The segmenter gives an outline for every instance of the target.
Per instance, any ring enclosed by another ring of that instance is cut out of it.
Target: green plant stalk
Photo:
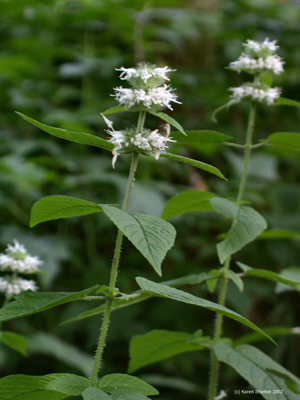
[[[256,103],[252,101],[250,110],[246,135],[245,150],[244,165],[242,177],[239,185],[239,189],[237,199],[237,206],[241,205],[242,200],[245,189],[247,174],[250,158],[252,146],[252,139],[255,119]],[[208,400],[214,400],[216,394],[218,374],[218,361],[213,351],[212,352],[212,356],[210,378],[209,388],[208,395]],[[216,319],[214,335],[214,339],[217,343],[220,340],[222,332],[223,315],[218,313]],[[221,281],[221,285],[219,293],[219,299],[218,304],[224,307],[225,303],[227,280],[225,275]],[[231,256],[228,256],[224,264],[224,271],[228,270],[230,266]],[[235,218],[232,223],[232,227],[236,222]]]
[[[110,315],[112,310],[112,306],[114,299],[114,293],[118,270],[118,266],[119,262],[123,237],[123,233],[119,230],[118,230],[111,273],[110,277],[109,290],[109,294],[106,302],[106,306],[102,323],[102,325],[98,342],[95,359],[92,373],[91,380],[92,386],[96,385],[98,373],[100,366],[105,345],[105,342],[108,330]],[[128,178],[126,191],[124,197],[122,208],[123,212],[127,210],[130,194],[133,184],[138,163],[139,153],[133,153],[131,163],[130,170]],[[143,128],[146,115],[146,111],[140,111],[137,127],[137,131],[140,132]]]

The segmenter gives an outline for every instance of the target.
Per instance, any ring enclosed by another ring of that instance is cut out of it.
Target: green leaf
[[[120,374],[116,373],[114,374],[106,375],[101,378],[98,383],[98,387],[102,390],[109,393],[113,393],[116,389],[121,390],[125,389],[145,396],[152,395],[158,395],[159,393],[155,388],[144,381],[136,377],[131,376],[126,374]]]
[[[282,270],[280,275],[282,280],[280,280],[277,284],[275,288],[275,293],[280,293],[291,290],[298,290],[299,292],[300,286],[300,267],[296,266],[292,266]]]
[[[267,137],[267,142],[281,148],[282,149],[291,151],[295,151],[299,152],[300,150],[300,134],[298,133],[284,132],[277,132],[272,134]]]
[[[103,211],[133,244],[150,263],[158,274],[161,275],[161,264],[166,255],[167,251],[173,246],[175,240],[176,232],[173,226],[169,223],[157,217],[143,214],[133,214],[131,215],[117,208],[106,205],[102,207]]]
[[[160,152],[160,157],[170,158],[171,159],[187,164],[206,171],[215,175],[223,179],[227,180],[221,172],[216,168],[208,164],[198,161],[185,157],[178,155],[177,155],[170,153]]]
[[[170,133],[170,137],[175,140],[176,140],[178,144],[220,144],[226,142],[232,137],[219,132],[208,130],[191,130],[186,132],[185,130],[186,136],[182,136],[181,132],[173,131]]]
[[[279,292],[286,290],[290,290],[290,288],[286,289],[286,285],[295,289],[296,290],[300,291],[300,268],[295,266],[296,270],[296,274],[293,273],[284,275],[288,269],[282,271],[282,275],[273,272],[268,270],[258,269],[249,267],[243,263],[237,262],[241,269],[245,272],[245,276],[257,277],[274,281],[283,283],[283,285],[279,287]],[[275,291],[278,292],[278,285]],[[297,267],[298,269],[298,274],[297,271]]]
[[[212,269],[211,271],[210,269],[208,276],[212,278],[213,277],[217,278],[215,279],[207,279],[206,281],[206,285],[210,293],[213,293],[217,284],[219,276],[221,275],[221,270],[219,269]]]
[[[174,127],[184,135],[186,135],[186,134],[182,126],[174,119],[168,115],[164,113],[160,112],[147,111],[151,114],[155,116],[160,118]]]
[[[155,283],[144,278],[138,277],[136,281],[143,291],[149,292],[160,296],[178,301],[188,304],[196,305],[224,315],[237,321],[266,336],[275,343],[272,338],[267,335],[259,328],[251,322],[237,313],[229,309],[218,304],[212,302],[192,295],[186,292],[173,288],[163,285]]]
[[[91,381],[86,378],[81,376],[70,374],[62,374],[62,376],[59,376],[50,382],[46,385],[45,385],[44,389],[49,390],[57,391],[71,396],[77,396],[81,394],[85,389],[91,386]]]
[[[236,204],[229,200],[223,198],[217,197],[213,197],[210,201],[212,208],[217,212],[223,215],[228,218],[232,219],[237,218],[238,214],[239,208]]]
[[[14,350],[20,353],[25,356],[27,356],[26,347],[27,341],[25,337],[15,333],[6,331],[0,331],[0,342],[4,344]]]
[[[260,391],[261,396],[268,400],[280,399],[281,400],[299,400],[299,395],[289,390],[283,378],[274,374],[269,370],[274,370],[289,377],[296,382],[300,384],[300,380],[284,368],[278,364],[269,357],[255,347],[248,345],[243,345],[239,346],[234,349],[228,345],[223,343],[219,343],[214,346],[215,353],[218,360],[223,362],[229,365],[236,370],[238,374],[248,381],[253,387]],[[274,390],[279,390],[279,394],[274,394]]]
[[[232,270],[226,269],[228,270],[223,269],[224,272],[227,277],[228,278],[233,281],[234,284],[236,285],[240,292],[243,292],[244,286],[242,279],[234,272]]]
[[[199,274],[191,274],[184,277],[178,278],[173,280],[167,281],[161,283],[169,286],[176,287],[183,285],[191,285],[198,284],[206,280],[207,274],[205,273],[201,273]],[[145,292],[144,293],[139,290],[133,293],[136,296],[128,298],[129,300],[124,299],[120,300],[114,300],[112,306],[113,310],[129,306],[148,299],[152,297],[152,295]],[[105,310],[106,305],[104,303],[103,305],[96,307],[92,309],[79,314],[78,315],[63,322],[62,324],[73,322],[103,313]]]
[[[274,326],[272,327],[268,327],[264,328],[264,331],[273,338],[285,336],[297,335],[300,336],[300,327],[290,327],[278,326]],[[260,341],[265,340],[265,337],[263,337],[257,333],[256,332],[252,332],[250,333],[242,336],[237,339],[233,342],[233,347],[235,347],[241,344],[247,344]]]
[[[129,390],[123,389],[120,389],[116,390],[112,393],[111,398],[114,400],[148,400],[149,398],[142,395],[138,393],[133,392]]]
[[[220,262],[222,265],[227,257],[235,253],[252,241],[267,227],[267,223],[261,215],[252,208],[244,206],[238,207],[232,202],[226,199],[218,198],[214,198],[210,200],[213,207],[216,211],[230,218],[236,219],[236,223],[231,228],[226,239],[216,245]]]
[[[0,321],[6,321],[14,319],[20,317],[27,316],[38,312],[43,311],[56,306],[62,304],[74,301],[86,299],[87,295],[94,291],[98,286],[95,286],[79,292],[40,292],[42,293],[36,292],[28,291],[18,296],[16,300],[10,303],[4,307],[0,310]]]
[[[275,105],[281,105],[294,106],[299,108],[300,106],[300,102],[298,102],[294,100],[289,99],[280,97],[275,100]]]
[[[167,202],[165,207],[161,215],[162,219],[166,220],[175,216],[190,212],[199,211],[212,211],[213,209],[209,200],[217,195],[209,192],[204,192],[196,190],[188,190],[177,194]]]
[[[101,114],[106,115],[107,115],[116,113],[132,111],[128,108],[123,107],[119,106],[115,106],[117,107],[112,107],[108,109]]]
[[[273,78],[271,74],[270,73],[266,73],[262,75],[259,78],[260,81],[264,84],[270,87],[271,87],[273,82]]]
[[[75,368],[80,371],[88,377],[89,377],[93,366],[94,358],[92,355],[84,352],[75,346],[68,343],[64,341],[55,335],[43,332],[38,332],[27,337],[27,349],[29,354],[43,354],[49,357],[53,357],[60,361],[65,363],[73,368]]]
[[[270,229],[263,232],[263,233],[259,235],[257,239],[293,239],[300,240],[300,232],[286,229]]]
[[[175,332],[164,330],[153,330],[141,336],[136,336],[131,339],[129,352],[130,354],[130,360],[128,370],[129,374],[143,367],[179,354],[192,351],[202,350],[204,347],[201,343],[197,344],[193,343],[188,343],[188,340],[192,338],[193,335],[182,332]]]
[[[70,131],[63,129],[48,126],[37,121],[21,113],[17,112],[20,116],[32,124],[44,131],[56,137],[77,143],[84,144],[105,149],[106,150],[112,150],[114,146],[109,142],[103,139],[93,135],[79,132]]]
[[[77,216],[85,215],[102,211],[102,207],[95,203],[71,197],[65,196],[56,195],[52,196],[48,196],[41,199],[34,204],[31,211],[30,228],[42,222],[61,218],[65,218]]]
[[[84,400],[111,400],[111,398],[108,394],[97,388],[93,387],[89,387],[82,392],[82,395]]]
[[[60,400],[68,397],[68,395],[58,392],[45,390],[44,387],[57,377],[56,373],[51,375],[41,376],[11,375],[0,379],[0,386],[1,400]]]

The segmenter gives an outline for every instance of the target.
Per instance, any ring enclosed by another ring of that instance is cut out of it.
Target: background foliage
[[[244,77],[224,68],[239,56],[244,41],[248,38],[256,40],[277,39],[280,46],[279,54],[285,59],[285,73],[276,78],[275,85],[281,87],[283,97],[299,100],[300,83],[299,4],[297,0],[213,0],[208,2],[203,0],[52,0],[0,2],[0,105],[1,109],[0,124],[0,210],[1,220],[0,235],[1,251],[15,238],[43,260],[49,278],[47,282],[41,278],[39,283],[43,290],[79,291],[96,283],[107,284],[116,231],[103,213],[84,217],[54,221],[28,229],[31,205],[45,195],[68,195],[99,203],[120,203],[129,167],[129,156],[119,157],[115,172],[111,167],[111,156],[102,151],[53,138],[25,122],[14,111],[19,111],[49,125],[98,135],[105,139],[105,125],[99,113],[116,104],[110,95],[120,82],[115,68],[132,66],[143,60],[178,70],[169,75],[183,105],[174,106],[174,115],[185,129],[213,129],[231,136],[239,143],[243,141],[248,109],[247,104],[233,107],[219,115],[219,125],[213,124],[209,118],[213,110],[228,101],[228,88],[242,84]],[[0,375],[4,376],[12,373],[43,374],[58,372],[89,373],[98,332],[99,316],[70,324],[59,324],[92,306],[77,302],[22,319],[5,323],[5,329],[26,335],[28,339],[28,358],[0,346]],[[235,196],[241,170],[241,153],[225,146],[205,146],[189,149],[174,145],[174,151],[215,165],[230,179],[226,182],[188,166],[162,159],[157,162],[143,156],[128,209],[160,216],[166,201],[176,193],[190,188],[213,192],[225,196]],[[268,221],[269,227],[300,231],[299,155],[292,153],[267,149],[255,152],[251,163],[246,196]],[[128,344],[131,337],[154,328],[193,332],[201,327],[206,335],[213,332],[213,314],[209,311],[158,298],[113,313],[103,373],[126,372],[128,364]],[[191,273],[207,272],[218,266],[216,247],[218,236],[230,226],[215,213],[193,213],[171,219],[177,231],[176,244],[163,263],[163,281]],[[240,313],[262,328],[282,325],[293,327],[300,325],[299,292],[276,289],[273,283],[253,278],[246,282],[243,295],[230,283],[227,293],[227,306]],[[164,399],[172,399],[180,393],[188,400],[204,398],[208,379],[209,354],[203,351],[184,354],[143,369],[138,373],[159,389]],[[278,273],[287,267],[299,265],[300,234],[293,239],[258,240],[241,251],[238,260],[253,267],[268,269]],[[291,107],[260,107],[255,132],[256,141],[278,131],[299,132],[299,110]],[[138,275],[157,281],[155,273],[127,239],[124,243],[118,285],[123,293],[138,289],[134,277]],[[257,346],[295,374],[300,375],[299,335],[278,337],[278,347],[260,337]],[[229,390],[246,388],[246,383],[227,367],[223,367],[220,386]],[[249,332],[248,328],[226,319],[223,333],[234,339]],[[210,294],[204,284],[186,289],[195,295],[216,301],[216,294]],[[114,127],[129,125],[134,122],[130,113],[113,115]],[[154,129],[157,120],[149,118],[148,126]]]

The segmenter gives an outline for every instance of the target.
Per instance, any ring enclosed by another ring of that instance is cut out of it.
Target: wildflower
[[[0,271],[10,271],[24,274],[32,272],[38,270],[39,266],[43,264],[43,263],[38,257],[29,255],[26,249],[23,245],[19,244],[17,240],[14,240],[14,245],[7,244],[8,246],[4,253],[0,254]]]
[[[262,83],[254,85],[255,84],[247,83],[240,87],[232,88],[228,89],[232,91],[231,99],[227,106],[229,106],[238,102],[245,98],[249,98],[255,101],[264,102],[269,105],[274,103],[276,98],[280,97],[280,88],[270,88]]]
[[[268,38],[263,42],[256,42],[252,40],[247,40],[247,43],[244,44],[245,50],[238,59],[230,64],[230,68],[239,71],[237,72],[243,71],[254,74],[259,73],[272,72],[275,74],[279,74],[284,71],[283,66],[284,62],[282,60],[278,55],[273,53],[280,47],[275,44],[277,42],[275,41],[270,42]]]
[[[166,75],[166,73],[176,71],[171,69],[166,66],[162,68],[159,68],[153,65],[145,63],[141,63],[137,65],[137,68],[126,68],[122,67],[115,70],[121,71],[120,78],[122,80],[128,80],[134,87],[142,85],[140,81],[144,84],[148,84],[148,87],[153,87],[161,85],[164,81],[170,79]]]
[[[169,137],[170,133],[170,125],[168,124],[165,125],[166,133],[166,137],[160,134],[157,129],[153,131],[143,128],[141,132],[137,132],[136,128],[130,128],[125,130],[119,131],[114,130],[112,121],[105,118],[105,122],[110,129],[106,130],[106,131],[111,137],[107,140],[115,146],[112,152],[113,156],[112,163],[113,168],[115,167],[115,163],[119,154],[121,153],[140,152],[149,155],[154,153],[157,160],[159,157],[160,151],[165,151],[166,147],[168,149],[167,142],[175,142]]]
[[[33,280],[22,279],[22,278],[14,276],[10,276],[6,275],[8,276],[0,277],[0,292],[1,292],[5,294],[7,298],[13,298],[14,296],[18,295],[27,290],[35,291],[39,289],[38,288]]]

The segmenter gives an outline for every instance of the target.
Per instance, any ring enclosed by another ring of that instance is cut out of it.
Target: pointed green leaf
[[[184,332],[175,332],[164,330],[152,330],[144,335],[133,337],[130,343],[130,360],[128,370],[129,374],[143,367],[185,352],[201,350],[205,347],[200,343],[188,343],[188,340],[191,339],[192,335]]]
[[[184,285],[191,285],[198,284],[206,280],[207,274],[205,273],[201,273],[199,274],[191,274],[184,277],[178,278],[173,280],[167,281],[161,283],[169,286],[176,287]],[[114,310],[120,308],[126,307],[148,299],[152,297],[152,295],[145,292],[144,293],[139,290],[132,294],[137,295],[129,298],[129,300],[124,299],[120,300],[114,300],[112,307]],[[96,307],[92,309],[79,314],[78,315],[63,322],[62,324],[73,322],[103,313],[105,310],[106,306],[104,303],[103,305]]]
[[[86,299],[87,295],[94,291],[98,286],[95,286],[79,292],[36,292],[28,291],[18,296],[16,300],[10,303],[4,307],[0,310],[0,321],[6,321],[40,312],[56,306],[62,304],[74,301]]]
[[[273,327],[268,327],[264,328],[264,331],[273,338],[285,336],[289,336],[294,335],[300,336],[300,327],[293,327],[293,328],[282,326],[271,326]],[[260,341],[265,340],[265,337],[263,337],[257,333],[256,332],[252,332],[250,333],[242,336],[237,339],[233,342],[233,346],[235,347],[241,344],[247,344]]]
[[[77,396],[81,394],[85,389],[91,386],[91,381],[84,377],[76,375],[70,374],[63,374],[50,382],[46,385],[45,385],[44,389],[49,390],[57,391],[71,396]]]
[[[224,272],[228,279],[229,279],[236,285],[240,292],[243,292],[244,286],[242,279],[234,272],[232,270],[226,269],[228,270],[223,269]]]
[[[280,97],[275,100],[275,105],[279,105],[294,106],[299,108],[300,106],[300,102],[298,102],[294,100],[289,99]]]
[[[27,341],[25,337],[15,333],[6,331],[0,331],[0,342],[4,344],[14,350],[19,352],[20,353],[25,356],[27,356],[26,347]]]
[[[177,155],[170,153],[161,152],[159,157],[163,157],[172,159],[195,167],[206,171],[215,175],[223,179],[227,180],[221,172],[217,168],[205,163],[192,159],[178,155]]]
[[[248,381],[253,387],[260,391],[261,396],[268,400],[295,400],[299,399],[299,395],[291,391],[286,384],[284,379],[280,374],[288,377],[298,384],[300,383],[299,379],[255,347],[248,345],[240,345],[234,349],[224,343],[219,343],[214,346],[215,353],[218,360],[223,362],[229,365],[236,370],[238,374]],[[272,370],[278,371],[278,375],[272,373]],[[278,390],[277,395],[275,390]]]
[[[131,391],[126,389],[120,389],[116,390],[112,393],[111,398],[114,400],[149,400],[149,398],[144,396],[144,395],[137,393]]]
[[[218,304],[212,302],[192,295],[186,292],[173,288],[163,285],[155,283],[144,278],[138,277],[136,281],[143,291],[149,292],[166,298],[171,299],[185,303],[199,306],[224,315],[237,321],[266,336],[275,343],[272,338],[267,335],[258,327],[248,320],[237,313],[229,309]]]
[[[232,219],[237,218],[239,208],[236,204],[229,200],[224,198],[218,197],[213,197],[210,201],[211,204],[213,209],[217,212],[223,215],[228,218]]]
[[[21,113],[17,112],[20,116],[32,124],[44,131],[56,137],[77,143],[84,144],[105,149],[106,150],[112,150],[114,146],[109,142],[99,137],[84,133],[65,130],[66,129],[57,128],[48,126],[37,121]]]
[[[260,81],[264,84],[270,87],[271,87],[273,82],[273,78],[271,74],[270,73],[266,73],[262,75],[259,78]],[[278,98],[277,100],[279,100]]]
[[[222,273],[220,269],[212,269],[211,271],[210,269],[208,276],[211,278],[215,277],[215,279],[207,279],[206,281],[206,285],[210,293],[213,293],[217,284],[218,280],[218,279],[221,274]]]
[[[267,137],[267,142],[281,148],[280,149],[295,151],[299,152],[300,150],[300,134],[298,133],[284,132],[277,132],[272,134]]]
[[[155,116],[160,118],[174,127],[184,135],[186,135],[186,134],[182,126],[174,119],[167,114],[160,112],[147,111],[151,114]]]
[[[85,215],[102,211],[102,207],[95,203],[67,196],[54,195],[52,196],[48,196],[41,199],[34,204],[31,211],[30,228],[42,222],[61,218],[65,218],[77,216]]]
[[[280,275],[281,279],[277,284],[275,290],[276,293],[280,293],[291,290],[300,290],[300,267],[295,266],[291,266],[282,270]]]
[[[236,219],[236,223],[231,228],[226,239],[217,244],[217,248],[218,254],[221,264],[223,264],[227,257],[235,253],[252,241],[266,229],[267,224],[263,217],[252,208],[244,206],[239,207],[229,200],[220,198],[214,198],[210,200],[214,209],[218,212],[229,218]]]
[[[280,288],[286,287],[286,285],[296,290],[300,291],[300,268],[298,267],[298,274],[286,274],[287,269],[283,270],[281,275],[268,270],[258,269],[249,267],[242,263],[238,262],[237,261],[237,265],[245,272],[245,276],[256,277],[264,279],[272,280],[273,281],[280,282],[283,284]],[[278,285],[275,291],[278,292]],[[290,291],[290,288],[285,289]],[[279,292],[284,290],[279,290]]]
[[[177,194],[167,202],[165,207],[161,215],[162,219],[166,220],[175,216],[190,212],[199,211],[212,211],[213,209],[209,200],[217,195],[209,192],[204,192],[196,190],[188,190]]]
[[[141,214],[133,214],[131,215],[117,208],[105,205],[107,206],[102,206],[103,211],[133,244],[150,263],[158,274],[161,275],[161,264],[166,255],[167,251],[173,246],[176,234],[174,227],[169,223],[157,217]]]
[[[185,130],[186,136],[182,136],[182,132],[173,131],[170,133],[170,137],[180,144],[220,144],[226,142],[232,137],[219,132],[208,130],[191,130],[186,132]]]
[[[124,389],[147,396],[150,395],[158,395],[159,393],[155,388],[144,381],[136,377],[131,376],[126,374],[120,374],[116,373],[114,374],[106,375],[101,378],[98,383],[98,387],[105,392],[112,393],[116,390]]]
[[[107,115],[116,113],[132,111],[131,109],[120,106],[115,106],[117,107],[112,107],[106,110],[101,114],[106,115]]]
[[[0,386],[1,400],[60,400],[64,399],[68,397],[68,395],[58,392],[44,390],[45,386],[57,377],[56,373],[51,375],[41,376],[11,375],[0,379]]]
[[[295,239],[300,240],[300,232],[298,231],[291,230],[287,229],[270,229],[263,232],[263,233],[259,235],[257,239]]]
[[[84,400],[111,400],[111,398],[108,394],[97,388],[93,387],[89,387],[82,392],[82,396]]]

